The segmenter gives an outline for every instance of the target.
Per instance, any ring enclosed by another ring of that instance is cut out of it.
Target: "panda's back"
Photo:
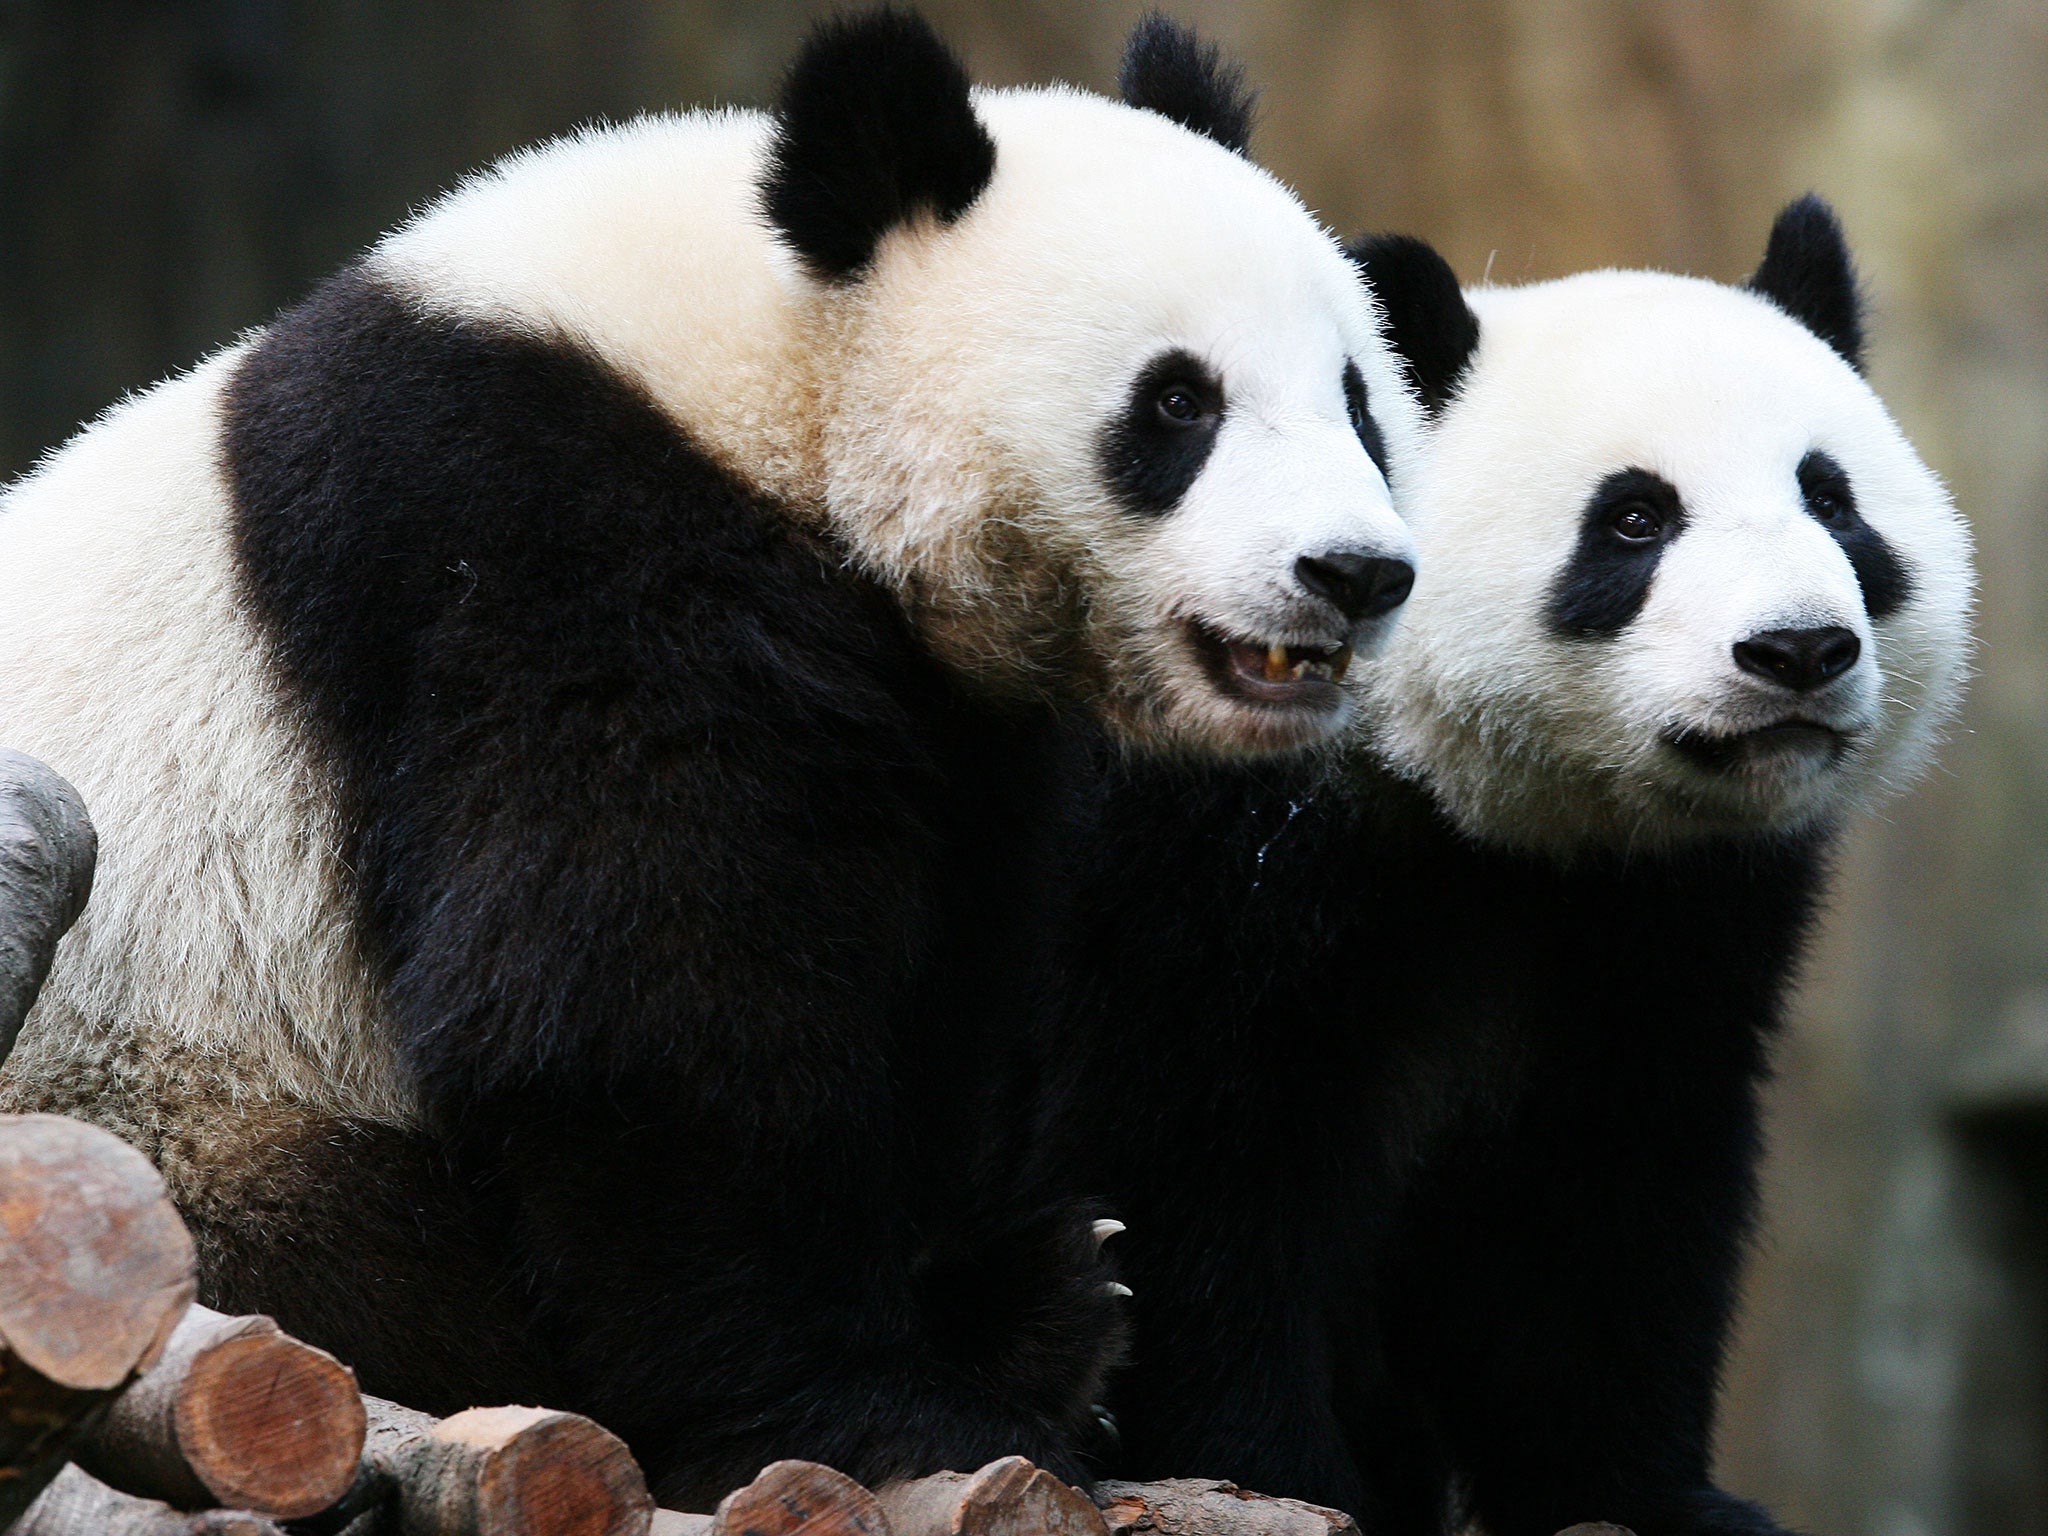
[[[703,452],[721,473],[787,507],[805,496],[808,384],[795,270],[756,211],[754,185],[768,121],[756,113],[654,117],[583,133],[515,156],[441,198],[278,325],[119,405],[50,456],[0,502],[0,741],[45,759],[79,786],[101,832],[102,860],[91,908],[71,935],[0,1083],[0,1103],[95,1113],[121,1128],[158,1122],[163,1103],[278,1098],[369,1120],[406,1122],[415,1112],[380,1016],[326,722],[279,668],[274,619],[252,608],[252,569],[229,484],[248,448],[227,442],[226,399],[253,358],[335,344],[306,315],[401,316],[429,331],[569,357],[612,378],[668,420],[678,453]]]

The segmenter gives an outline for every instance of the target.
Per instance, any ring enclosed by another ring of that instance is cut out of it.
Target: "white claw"
[[[1102,1219],[1092,1222],[1092,1233],[1095,1244],[1099,1248],[1110,1238],[1127,1230],[1126,1226],[1123,1222],[1111,1219]]]
[[[1105,1282],[1104,1289],[1109,1295],[1125,1298],[1132,1298],[1133,1292],[1129,1287],[1119,1282]]]

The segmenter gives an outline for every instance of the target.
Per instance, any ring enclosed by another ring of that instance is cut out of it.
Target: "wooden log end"
[[[1018,1455],[993,1462],[972,1473],[949,1472],[888,1485],[877,1496],[896,1536],[1108,1536],[1102,1514],[1086,1496]]]
[[[1248,1491],[1229,1481],[1198,1479],[1173,1479],[1147,1483],[1105,1481],[1096,1486],[1095,1499],[1113,1536],[1291,1536],[1358,1536],[1358,1523],[1347,1513],[1297,1500]]]
[[[174,1410],[174,1434],[187,1465],[217,1503],[230,1509],[257,1510],[283,1521],[306,1517],[330,1507],[349,1489],[359,1466],[366,1428],[365,1409],[352,1372],[327,1353],[282,1333],[264,1318],[266,1326],[220,1340],[194,1355]]]
[[[719,1504],[709,1529],[717,1536],[876,1536],[891,1536],[889,1523],[874,1495],[853,1479],[829,1467],[808,1461],[784,1460],[767,1465],[752,1482],[730,1494]]]
[[[474,1515],[476,1530],[496,1536],[644,1536],[654,1507],[641,1472],[624,1443],[588,1418],[527,1406],[471,1409],[438,1422],[429,1438],[453,1462],[468,1466],[474,1474]]]
[[[59,1115],[0,1116],[0,1339],[14,1356],[50,1382],[78,1390],[111,1391],[153,1362],[194,1295],[194,1248],[159,1175],[140,1153],[105,1130]]]

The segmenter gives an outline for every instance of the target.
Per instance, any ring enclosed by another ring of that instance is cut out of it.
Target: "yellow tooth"
[[[1348,645],[1338,651],[1330,663],[1332,680],[1341,683],[1346,677],[1353,653]]]
[[[1276,682],[1285,680],[1288,674],[1287,646],[1275,643],[1269,646],[1265,662],[1264,672],[1267,680]]]
[[[1308,674],[1310,663],[1305,660],[1295,663],[1289,671],[1290,678],[1297,681],[1301,680]]]

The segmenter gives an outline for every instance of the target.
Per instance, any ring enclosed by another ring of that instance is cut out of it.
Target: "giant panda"
[[[1710,1460],[1715,1391],[1755,1201],[1759,1088],[1837,832],[1866,805],[1913,780],[1957,700],[1973,585],[1965,525],[1861,375],[1861,318],[1849,253],[1830,210],[1806,199],[1785,209],[1746,285],[1611,270],[1468,295],[1429,247],[1403,237],[1365,240],[1357,251],[1432,419],[1410,486],[1422,563],[1408,611],[1368,678],[1357,734],[1304,760],[1230,765],[1097,761],[1073,788],[1072,894],[1044,1055],[1053,1084],[1042,1154],[1056,1186],[1092,1189],[1130,1226],[1115,1247],[1133,1298],[1132,1364],[1109,1398],[1122,1433],[1119,1477],[1217,1477],[1354,1511],[1370,1536],[1482,1529],[1490,1536],[1545,1536],[1580,1522],[1612,1521],[1644,1536],[1779,1532],[1768,1513],[1715,1487]]]
[[[1029,1083],[1013,1074],[1050,765],[1091,732],[1163,756],[1257,757],[1328,740],[1352,710],[1346,661],[1379,639],[1412,582],[1413,541],[1392,505],[1386,469],[1414,446],[1420,420],[1344,248],[1243,152],[1250,108],[1234,69],[1164,20],[1133,34],[1117,102],[1068,88],[979,92],[922,20],[889,9],[823,23],[800,51],[775,109],[645,118],[523,152],[445,196],[273,324],[92,424],[8,493],[0,517],[0,741],[46,760],[84,793],[106,850],[97,887],[6,1070],[5,1104],[80,1113],[126,1133],[160,1163],[200,1241],[206,1300],[265,1312],[353,1363],[367,1388],[429,1410],[534,1399],[591,1414],[629,1440],[664,1498],[699,1508],[776,1457],[810,1457],[871,1481],[1021,1453],[1076,1480],[1123,1321],[1087,1203],[1016,1178]]]

